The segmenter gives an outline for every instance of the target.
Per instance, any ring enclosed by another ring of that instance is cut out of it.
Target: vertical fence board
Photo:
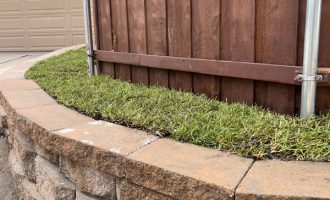
[[[330,68],[330,1],[328,0],[323,0],[321,27],[320,38],[320,42],[319,61],[319,66],[328,67]]]
[[[297,40],[298,52],[297,65],[302,66],[303,66],[304,47],[305,24],[306,22],[306,4],[307,0],[299,0],[299,16],[298,33],[298,42]]]
[[[99,35],[99,39],[103,42],[98,43],[101,50],[106,50],[110,51],[113,50],[112,45],[112,36],[111,31],[112,33],[111,23],[110,2],[110,0],[98,0],[98,8],[97,6],[98,17],[99,31],[98,29]],[[112,63],[102,62],[101,65],[101,73],[104,74],[114,77],[114,64]]]
[[[256,29],[256,62],[277,64],[290,65],[295,65],[297,58],[297,38],[298,8],[298,0],[256,0],[256,14],[257,18]],[[294,86],[286,85],[282,84],[261,82],[256,82],[255,94],[255,98],[257,105],[268,108],[275,111],[286,114],[294,114],[295,108],[295,90]]]
[[[254,55],[255,42],[255,0],[222,0],[221,9],[221,59],[224,60],[247,62],[254,62],[255,54]],[[243,102],[247,104],[253,104],[254,92],[254,81],[235,78],[231,78],[223,77],[221,84],[221,99],[230,102]]]
[[[145,5],[144,0],[127,0],[128,14],[129,36],[130,53],[136,53],[147,54],[146,26]],[[148,74],[148,68],[140,66],[131,66],[131,72],[132,82],[137,83],[148,85],[149,83]]]
[[[330,1],[328,0],[323,0],[321,28],[320,36],[320,40],[319,59],[319,66],[325,67],[329,67],[330,69]],[[318,112],[322,114],[326,114],[330,109],[330,88],[328,87],[318,87],[317,94],[317,105],[316,105]]]
[[[316,109],[319,115],[320,114],[327,114],[330,110],[330,104],[329,106],[330,98],[330,88],[328,87],[318,87],[317,90],[316,105]]]
[[[220,59],[220,0],[210,0],[206,1],[202,0],[192,0],[192,52],[194,58],[215,59],[217,60]],[[220,87],[220,78],[216,76],[211,76],[199,74],[193,74],[193,92],[201,94],[205,94],[213,98],[219,97]]]
[[[168,30],[168,52],[170,56],[181,57],[191,57],[191,4],[190,0],[167,0],[167,8]],[[192,91],[192,75],[191,73],[176,71],[170,71],[169,76],[170,88],[185,91]]]
[[[127,11],[127,9],[126,0],[111,0],[112,23],[113,29],[113,47],[115,51],[122,52],[129,52],[128,33]],[[131,72],[130,67],[129,65],[119,64],[115,64],[115,70],[116,78],[125,81],[131,81]]]
[[[299,66],[303,66],[304,42],[305,28],[306,8],[306,0],[299,0],[299,14],[298,29],[297,52],[298,50],[297,61],[297,65]],[[300,114],[301,98],[301,86],[296,86],[295,89],[296,92],[295,93],[296,96],[295,101],[295,112],[298,116]]]
[[[147,11],[146,16],[147,20],[147,34],[148,54],[167,56],[167,34],[166,11],[166,0],[146,0],[146,5]],[[149,77],[150,85],[157,85],[167,87],[169,86],[168,77],[168,71],[160,69],[154,69],[150,68],[149,71]]]

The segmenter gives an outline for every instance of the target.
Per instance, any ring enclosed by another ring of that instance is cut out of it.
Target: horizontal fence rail
[[[140,54],[118,52],[104,51],[94,50],[95,59],[99,61],[103,61],[122,64],[140,66],[170,70],[198,73],[201,74],[221,76],[256,80],[287,84],[296,85],[301,85],[301,81],[297,80],[297,75],[301,73],[302,67],[298,66],[290,66],[270,64],[257,63],[239,62],[218,60],[198,59],[163,56]],[[328,78],[328,73],[330,72],[330,68],[320,68],[319,73],[323,75],[324,79],[319,82],[319,85],[326,86],[330,86],[330,81]]]
[[[96,48],[94,52],[97,63],[97,70],[99,74],[104,74],[121,80],[148,85],[156,85],[184,91],[190,91],[228,102],[240,102],[250,105],[257,105],[276,112],[291,115],[297,115],[300,111],[301,82],[297,78],[302,72],[306,9],[306,0],[172,0],[93,0],[94,10],[94,24]],[[319,65],[318,73],[324,77],[318,82],[317,97],[317,113],[327,113],[330,109],[330,83],[329,78],[330,66],[330,14],[330,0],[323,0],[320,42]]]

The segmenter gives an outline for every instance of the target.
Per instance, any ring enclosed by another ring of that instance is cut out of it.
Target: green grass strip
[[[209,99],[204,96],[187,93],[156,87],[149,87],[118,81],[105,76],[87,77],[87,69],[85,49],[80,49],[63,54],[38,63],[27,72],[26,77],[35,81],[60,103],[92,117],[145,130],[160,136],[167,136],[179,141],[186,142],[235,153],[239,155],[260,159],[275,158],[286,160],[307,160],[330,161],[330,114],[325,116],[308,120],[302,120],[298,118],[276,114],[257,107],[250,107],[239,104],[229,104]]]

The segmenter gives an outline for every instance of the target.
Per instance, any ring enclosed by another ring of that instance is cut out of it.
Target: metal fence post
[[[94,75],[95,75],[94,65],[93,60],[93,41],[92,28],[91,15],[91,11],[90,0],[83,0],[84,19],[85,33],[86,45],[87,49],[88,61],[89,70],[88,73],[90,77]]]
[[[301,110],[300,117],[306,119],[315,116],[316,87],[318,78],[321,78],[317,74],[318,60],[319,46],[320,28],[321,14],[322,4],[322,0],[307,0],[306,26],[305,35],[304,58],[303,74],[301,78],[302,80]]]

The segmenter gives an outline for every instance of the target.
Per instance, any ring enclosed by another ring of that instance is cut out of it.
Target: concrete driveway
[[[0,52],[0,76],[7,70],[22,62],[27,61],[31,59],[42,55],[47,53],[49,52]]]

